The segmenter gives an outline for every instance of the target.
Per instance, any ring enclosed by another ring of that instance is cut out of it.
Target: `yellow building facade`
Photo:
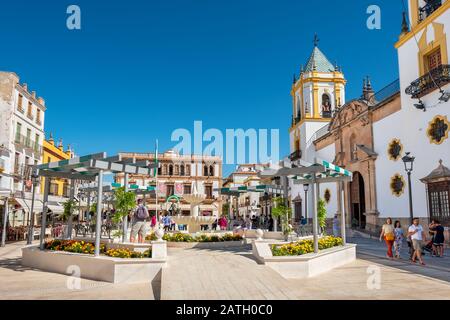
[[[42,162],[43,164],[58,161],[71,159],[73,157],[73,153],[69,146],[65,151],[63,144],[61,139],[57,146],[51,134],[49,140],[45,139],[43,143],[43,151]],[[57,196],[68,196],[69,185],[67,179],[58,179],[54,178],[51,180],[49,194]],[[45,179],[43,176],[41,179],[41,193],[44,194],[44,185]]]

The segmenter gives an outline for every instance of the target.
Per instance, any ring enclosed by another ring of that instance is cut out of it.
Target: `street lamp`
[[[309,184],[304,184],[303,187],[305,194],[305,217],[303,218],[307,219],[307,193],[309,189]]]
[[[33,188],[32,194],[31,213],[30,226],[29,226],[27,242],[28,245],[31,245],[34,237],[34,231],[35,215],[34,211],[35,197],[36,187],[38,186],[39,180],[39,175],[38,175],[36,170],[34,169],[31,176]]]
[[[410,221],[412,225],[413,219],[413,205],[412,200],[411,179],[411,173],[413,170],[413,165],[415,158],[416,157],[410,156],[410,152],[406,152],[404,157],[402,159],[403,162],[405,167],[405,171],[407,172],[408,180],[409,202],[410,216]]]

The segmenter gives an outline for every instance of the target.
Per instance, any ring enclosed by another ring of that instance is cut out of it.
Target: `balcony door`
[[[442,60],[440,48],[438,48],[438,49],[432,52],[425,57],[426,61],[425,60],[427,69],[426,72],[430,71],[438,67],[442,64]]]

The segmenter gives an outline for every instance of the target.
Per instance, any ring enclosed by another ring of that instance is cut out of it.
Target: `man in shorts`
[[[425,233],[422,226],[419,224],[419,220],[418,218],[414,218],[413,220],[413,224],[408,228],[408,234],[411,238],[413,248],[414,252],[412,259],[412,262],[416,263],[416,258],[418,259],[421,264],[422,265],[426,265],[425,264],[422,259],[422,249],[423,241],[426,237]]]
[[[146,220],[148,219],[149,215],[147,208],[144,205],[142,199],[138,199],[138,205],[134,212],[130,239],[131,242],[135,242],[136,235],[139,234],[139,243],[143,243],[145,239],[146,229]]]

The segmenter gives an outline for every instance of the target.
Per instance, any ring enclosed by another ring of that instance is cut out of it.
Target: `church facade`
[[[340,69],[332,64],[318,47],[317,42],[306,66],[294,80],[291,92],[293,100],[293,116],[290,131],[291,165],[301,165],[302,161],[313,162],[318,158],[329,161],[354,173],[353,182],[320,184],[320,195],[327,204],[328,218],[340,213],[343,206],[348,226],[377,233],[388,216],[405,224],[409,223],[411,214],[422,219],[424,226],[431,219],[439,219],[445,226],[450,226],[450,142],[448,138],[450,127],[450,67],[448,63],[448,34],[450,30],[450,0],[433,2],[433,6],[422,0],[409,0],[409,18],[404,14],[400,37],[395,46],[398,52],[399,72],[400,78],[375,93],[369,78],[364,79],[361,97],[346,101],[345,96],[346,81]],[[308,203],[308,207],[304,207],[306,218],[312,209],[311,195],[304,191],[302,186],[290,184],[290,199]],[[410,212],[408,178],[403,158],[407,155],[414,158],[411,176],[411,189],[412,209]],[[343,205],[340,195],[344,189]],[[292,201],[293,211],[297,207]]]

